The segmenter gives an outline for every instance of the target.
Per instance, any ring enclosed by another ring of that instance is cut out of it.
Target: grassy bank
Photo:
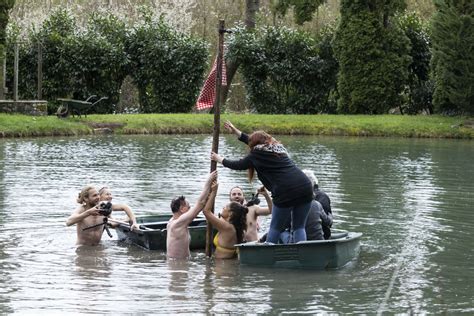
[[[267,115],[245,114],[222,114],[221,123],[228,119],[232,121],[236,126],[244,131],[250,131],[262,129],[272,134],[287,134],[365,136],[420,137],[441,138],[457,138],[474,139],[474,117],[417,116],[383,115],[376,116],[358,115]],[[213,127],[213,115],[209,114],[138,114],[116,115],[89,115],[88,117],[59,119],[54,116],[42,117],[36,117],[21,115],[0,114],[0,137],[26,137],[37,136],[82,135],[98,133],[105,130],[112,131],[116,134],[211,134]]]

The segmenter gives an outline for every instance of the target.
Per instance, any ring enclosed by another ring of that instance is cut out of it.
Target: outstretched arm
[[[239,160],[230,160],[225,158],[214,152],[211,152],[211,156],[210,159],[212,160],[220,163],[224,166],[231,169],[236,170],[245,170],[251,167],[252,165],[249,155]]]
[[[129,206],[125,204],[113,204],[112,206],[112,210],[115,211],[124,211],[127,215],[129,219],[132,223],[130,229],[131,227],[131,230],[135,229],[139,229],[139,226],[136,220],[136,218],[133,212]]]
[[[216,194],[217,194],[218,183],[214,182],[212,185],[211,193],[207,202],[203,210],[203,212],[208,222],[219,231],[220,231],[229,227],[229,225],[233,225],[221,218],[218,218],[212,211],[214,206]]]
[[[211,183],[217,180],[217,171],[212,171],[209,175],[206,181],[202,192],[198,200],[192,208],[187,212],[180,216],[178,220],[179,222],[183,221],[187,226],[193,220],[204,207],[205,206],[211,192]]]
[[[230,121],[226,121],[224,124],[224,126],[227,130],[236,135],[239,140],[247,144],[248,144],[248,135],[242,132],[233,125]]]
[[[239,138],[241,136],[242,132],[238,129],[228,120],[224,123],[225,130],[226,129],[230,132],[234,134]]]
[[[97,205],[85,211],[81,212],[82,208],[83,207],[78,207],[71,215],[66,221],[66,225],[69,226],[76,224],[80,222],[89,216],[95,216],[99,215],[98,210],[99,212],[99,206]]]
[[[259,215],[270,215],[272,212],[273,203],[268,191],[267,190],[263,185],[262,187],[257,190],[257,193],[261,194],[265,197],[268,208],[260,207],[256,210],[256,214]]]

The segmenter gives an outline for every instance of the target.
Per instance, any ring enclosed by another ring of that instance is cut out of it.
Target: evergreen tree
[[[3,76],[4,72],[3,68],[5,55],[6,33],[6,29],[9,19],[9,13],[15,4],[15,0],[0,0],[0,68],[0,90],[1,88],[0,95],[1,99],[4,97],[3,84],[4,79]]]
[[[406,88],[407,102],[401,110],[401,113],[416,114],[422,111],[426,111],[431,114],[433,113],[432,101],[433,87],[433,83],[429,76],[431,55],[430,44],[430,38],[426,29],[425,23],[414,13],[408,13],[400,16],[400,24],[406,35],[410,39],[411,47],[410,55],[412,59],[411,63],[408,68],[409,74]]]
[[[437,112],[454,114],[457,113],[474,113],[474,12],[474,1],[470,0],[463,0],[459,1],[451,0],[436,0],[435,3],[437,10],[432,20],[432,35],[433,51],[432,66],[435,83],[435,89],[433,97],[433,103]]]
[[[404,7],[404,1],[364,0],[341,0],[341,20],[335,37],[334,50],[339,63],[340,69],[338,77],[338,111],[344,113],[378,114],[385,113],[392,107],[401,106],[401,93],[406,83],[408,75],[408,66],[410,62],[409,51],[409,41],[397,23],[392,22],[395,14]]]

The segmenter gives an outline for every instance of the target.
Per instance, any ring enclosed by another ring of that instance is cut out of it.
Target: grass
[[[474,139],[474,117],[422,116],[380,115],[375,116],[363,115],[269,115],[247,114],[222,114],[221,119],[221,125],[226,120],[231,120],[239,129],[249,132],[260,129],[264,130],[272,134],[309,135],[379,136],[406,137],[441,138],[455,138]],[[36,117],[22,115],[0,114],[0,137],[64,136],[92,134],[100,132],[100,128],[108,128],[113,130],[115,134],[211,134],[213,129],[213,114],[193,114],[134,114],[112,115],[89,115],[88,117],[59,119],[54,116]]]

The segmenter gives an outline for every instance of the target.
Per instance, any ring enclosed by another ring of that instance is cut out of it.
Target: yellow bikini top
[[[215,248],[220,251],[229,253],[236,254],[236,248],[234,247],[230,248],[224,247],[219,245],[218,239],[219,233],[217,233],[214,238],[213,241]]]

